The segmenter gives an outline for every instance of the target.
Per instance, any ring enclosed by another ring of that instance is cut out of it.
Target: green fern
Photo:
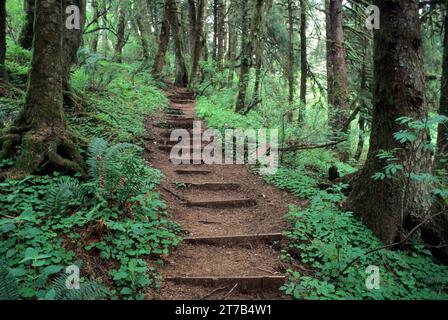
[[[48,288],[46,299],[55,300],[100,300],[106,298],[108,295],[108,289],[102,284],[98,282],[90,280],[80,284],[80,289],[68,289],[66,284],[67,274],[61,274],[52,281]]]
[[[147,186],[150,181],[149,176],[149,170],[140,158],[135,156],[141,149],[135,145],[126,143],[122,143],[111,146],[103,139],[99,138],[92,141],[89,147],[87,163],[89,168],[89,174],[93,179],[97,189],[97,195],[99,198],[117,202],[121,205],[128,199],[139,192]]]
[[[107,141],[101,138],[95,138],[90,144],[88,150],[88,157],[86,162],[88,166],[88,173],[94,180],[98,180],[100,175],[101,175],[100,171],[102,166],[101,165],[104,160],[104,155],[109,146]]]
[[[17,280],[5,262],[0,261],[0,301],[7,300],[18,300],[19,298]]]
[[[50,189],[46,198],[45,204],[48,211],[53,214],[58,214],[62,215],[66,213],[67,210],[71,203],[75,201],[79,201],[83,202],[85,193],[84,187],[80,185],[78,180],[67,176],[62,176],[58,181],[55,186]]]

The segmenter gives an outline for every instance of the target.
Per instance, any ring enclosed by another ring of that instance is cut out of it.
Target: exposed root
[[[83,101],[83,99],[76,94],[73,90],[69,90],[71,91],[65,91],[64,94],[64,109],[71,112],[75,113],[79,113],[84,111],[85,107]]]
[[[77,173],[86,174],[86,170],[83,159],[80,155],[74,138],[69,135],[64,129],[47,128],[45,129],[34,129],[26,131],[21,134],[8,132],[0,137],[2,149],[0,153],[0,159],[13,156],[17,152],[17,158],[14,166],[11,175],[15,177],[19,177],[34,173],[46,166],[50,165],[59,170],[71,173]],[[24,131],[17,128],[13,128],[12,132],[19,131]]]

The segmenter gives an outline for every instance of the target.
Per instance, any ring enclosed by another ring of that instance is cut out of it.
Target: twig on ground
[[[217,288],[212,291],[206,295],[201,298],[200,299],[200,300],[204,300],[209,297],[211,296],[217,292],[225,289],[225,287],[219,287],[221,288]]]
[[[220,300],[224,300],[228,298],[233,292],[236,288],[237,288],[238,284],[237,282],[232,289]]]
[[[186,199],[181,196],[177,194],[173,191],[168,188],[164,187],[161,188],[166,191],[172,195],[180,201],[185,202],[186,202]]]

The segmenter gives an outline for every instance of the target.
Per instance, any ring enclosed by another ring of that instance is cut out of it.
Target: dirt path
[[[285,299],[278,289],[285,280],[283,275],[286,268],[278,258],[283,239],[281,234],[286,226],[284,216],[288,211],[288,204],[299,204],[296,198],[267,184],[242,165],[173,165],[169,159],[172,143],[169,137],[171,130],[179,127],[192,128],[193,119],[196,119],[194,96],[185,89],[170,87],[166,93],[170,100],[170,110],[166,113],[159,113],[146,120],[148,156],[153,166],[163,171],[165,176],[160,190],[169,207],[170,218],[180,224],[187,232],[184,242],[174,253],[167,258],[165,267],[159,270],[163,278],[160,290],[148,292],[148,299]]]

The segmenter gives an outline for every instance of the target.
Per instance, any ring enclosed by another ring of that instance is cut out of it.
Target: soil
[[[168,144],[170,128],[159,126],[173,114],[161,111],[146,119],[146,155],[152,166],[163,171],[165,177],[159,189],[169,207],[170,218],[175,221],[185,230],[188,237],[204,237],[254,235],[270,233],[282,233],[286,227],[286,216],[290,204],[303,205],[297,198],[266,183],[259,177],[251,173],[245,165],[175,165],[171,163],[169,150],[160,150],[159,146]],[[255,241],[251,243],[219,243],[215,245],[193,244],[184,243],[166,259],[165,266],[157,270],[161,275],[160,288],[152,290],[146,295],[148,299],[168,300],[221,299],[246,299],[250,300],[269,299],[286,299],[278,289],[254,290],[239,290],[238,285],[220,284],[219,280],[212,287],[209,282],[190,284],[175,283],[166,278],[177,277],[267,277],[284,275],[286,268],[279,259],[279,252],[283,243],[264,243]],[[186,89],[169,86],[165,93],[170,98],[170,108],[180,109],[180,114],[175,121],[190,121],[196,117],[194,95]],[[189,202],[217,201],[228,200],[230,205],[217,208],[189,206]],[[179,174],[178,169],[208,170],[210,173]],[[252,205],[232,206],[232,202],[241,199],[255,200]],[[200,187],[206,183],[226,183],[231,185],[207,187]]]

